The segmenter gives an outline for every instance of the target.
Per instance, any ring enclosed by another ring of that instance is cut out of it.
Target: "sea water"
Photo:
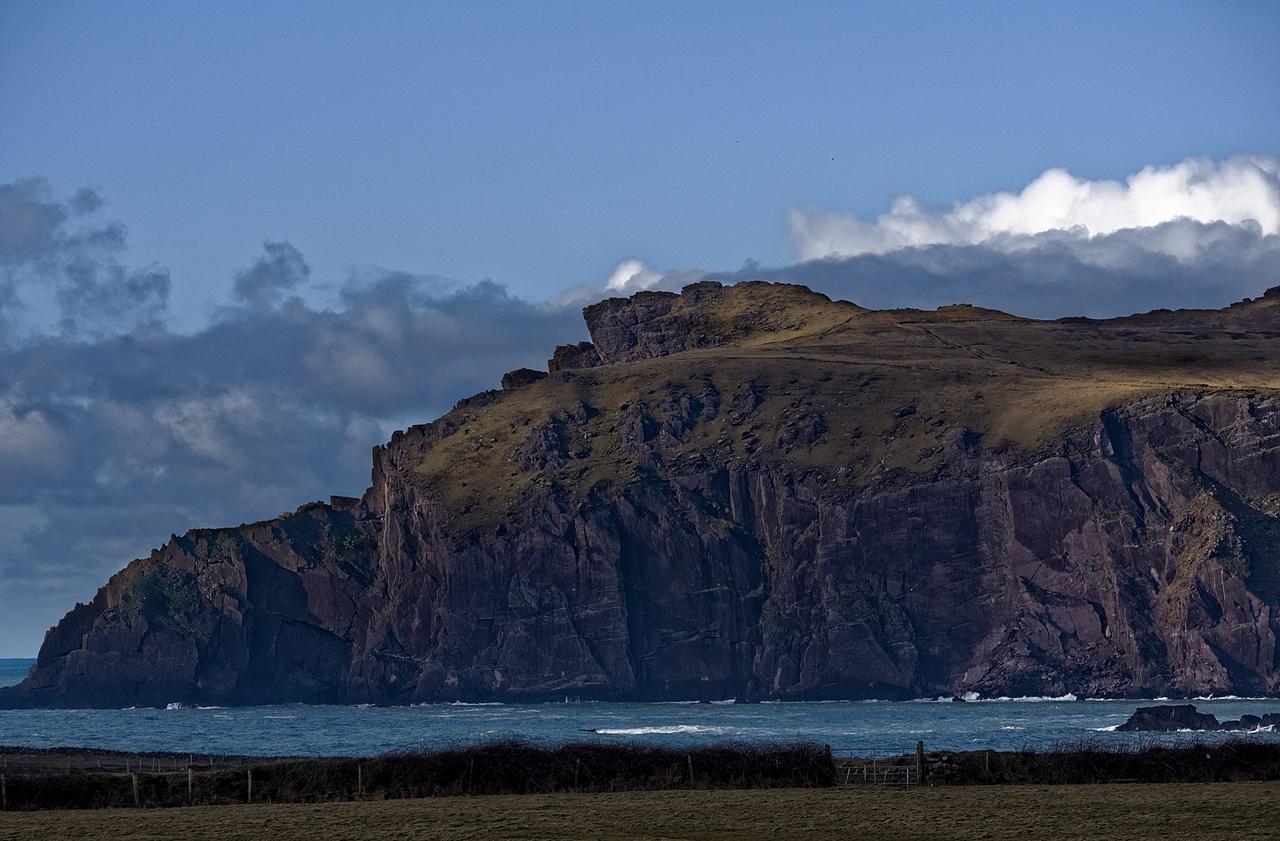
[[[1045,748],[1088,741],[1112,746],[1221,740],[1229,734],[1205,733],[1131,734],[1114,731],[1143,702],[1063,699],[976,700],[958,703],[945,699],[899,702],[870,701],[761,703],[757,704],[644,703],[442,704],[399,707],[293,705],[229,708],[182,707],[111,710],[0,710],[0,745],[97,747],[127,751],[164,751],[266,755],[360,755],[516,738],[542,743],[582,741],[685,745],[722,741],[762,742],[812,740],[857,753],[912,752],[918,739],[930,750]],[[1280,710],[1280,699],[1195,699],[1199,710],[1212,713],[1222,720]],[[14,681],[25,675],[26,666],[0,661],[0,669]],[[1280,742],[1280,733],[1256,732],[1244,737]]]
[[[16,659],[12,658],[0,658],[0,687],[12,685],[21,681],[26,675],[30,667],[35,661],[27,658]]]

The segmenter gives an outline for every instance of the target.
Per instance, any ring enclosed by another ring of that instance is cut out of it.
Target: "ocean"
[[[21,681],[26,675],[29,668],[36,660],[29,658],[0,658],[0,687],[12,685]]]
[[[751,742],[813,740],[856,753],[911,752],[919,739],[931,750],[1044,748],[1087,740],[1109,746],[1220,740],[1226,733],[1124,734],[1113,730],[1144,702],[1055,699],[978,700],[962,703],[939,699],[910,702],[795,702],[754,704],[644,703],[447,704],[395,707],[286,705],[260,707],[97,710],[0,710],[0,745],[93,747],[140,752],[158,750],[196,753],[267,755],[370,755],[388,751],[429,748],[506,738],[552,743],[574,740],[686,745],[726,740]],[[1280,699],[1197,699],[1196,706],[1225,720],[1243,713],[1280,712]],[[31,661],[0,661],[0,681],[11,683],[22,678]],[[1280,733],[1258,732],[1245,737],[1280,742]]]

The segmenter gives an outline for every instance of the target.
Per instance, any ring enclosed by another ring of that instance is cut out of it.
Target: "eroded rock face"
[[[1111,414],[1062,443],[1061,452],[1026,464],[955,448],[953,479],[847,497],[832,496],[816,474],[745,462],[670,465],[624,487],[572,501],[545,485],[498,528],[465,536],[451,533],[439,503],[413,475],[414,431],[376,451],[373,488],[354,507],[310,506],[283,520],[232,529],[192,532],[115,576],[90,604],[76,608],[49,634],[31,678],[2,696],[7,704],[135,705],[187,701],[230,704],[289,701],[398,703],[445,699],[589,697],[612,698],[898,698],[970,691],[993,695],[1267,694],[1277,691],[1276,530],[1259,503],[1280,491],[1280,409],[1274,399],[1218,396],[1142,402]],[[534,448],[527,458],[568,458],[554,443]],[[657,434],[632,445],[660,448]],[[557,420],[570,436],[575,418]]]
[[[863,310],[845,302],[836,302],[805,287],[771,283],[744,283],[734,286],[733,306],[717,307],[729,288],[716,281],[702,281],[685,287],[680,293],[657,291],[640,292],[628,298],[611,298],[586,307],[584,314],[598,358],[606,364],[662,357],[694,349],[722,347],[761,330],[782,332],[806,320],[813,308],[821,308],[835,315],[850,315]]]
[[[548,373],[527,368],[521,368],[504,374],[501,380],[501,389],[506,390],[514,390],[546,378]]]
[[[600,356],[591,342],[584,341],[573,345],[562,345],[557,347],[548,363],[548,371],[552,373],[576,369],[593,368],[601,364]]]
[[[913,391],[864,365],[816,371],[841,345],[828,342],[797,363],[787,346],[768,357],[735,348],[712,368],[659,361],[561,372],[531,389],[487,393],[375,450],[371,486],[359,501],[341,497],[262,524],[190,532],[123,570],[49,632],[30,678],[0,694],[3,705],[107,706],[305,702],[378,703],[496,699],[906,698],[947,694],[1125,696],[1278,693],[1280,685],[1280,400],[1271,389],[1178,389],[1116,400],[1033,446],[1016,447],[944,415],[927,390]],[[641,312],[675,311],[674,296],[640,296],[630,310],[612,305],[591,330],[605,362],[667,347],[668,327],[647,333]],[[981,354],[964,356],[956,339],[891,323],[886,336],[910,335],[948,360],[1003,366],[1020,377],[1014,397],[1048,382],[1043,366],[995,360],[986,320]],[[735,309],[702,314],[707,323],[761,323]],[[906,470],[888,461],[904,439],[919,462]],[[536,414],[520,400],[535,390],[540,404],[565,394],[550,413]],[[768,330],[793,330],[795,314],[769,315]],[[976,404],[996,399],[991,377],[984,375]],[[821,323],[824,332],[848,317],[843,309]],[[791,366],[767,379],[764,364]]]

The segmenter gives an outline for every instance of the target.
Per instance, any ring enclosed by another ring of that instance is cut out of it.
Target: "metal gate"
[[[923,742],[917,742],[914,751],[910,750],[884,752],[882,748],[870,749],[851,747],[832,749],[836,765],[836,787],[906,787],[922,785],[926,765]]]

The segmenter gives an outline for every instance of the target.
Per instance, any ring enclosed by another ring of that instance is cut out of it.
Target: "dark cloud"
[[[249,268],[237,274],[234,284],[234,295],[240,303],[255,307],[272,306],[287,293],[295,292],[309,280],[311,270],[300,252],[287,242],[266,242],[264,246],[264,254]]]
[[[56,252],[62,227],[67,215],[65,208],[51,199],[47,183],[40,179],[27,179],[0,186],[0,265],[9,267],[23,265],[43,268],[50,255]]]
[[[88,188],[80,188],[71,198],[69,202],[71,208],[77,215],[85,215],[95,212],[103,206],[104,200],[95,190]]]
[[[104,203],[96,192],[83,188],[65,202],[56,199],[44,179],[28,179],[0,186],[0,332],[0,339],[10,338],[20,313],[26,317],[28,330],[46,331],[55,326],[67,335],[101,336],[161,323],[167,310],[170,287],[168,271],[158,267],[131,269],[120,262],[128,238],[121,222],[94,218]]]
[[[160,269],[131,269],[110,258],[124,247],[124,229],[105,224],[68,232],[69,204],[49,200],[41,187],[22,193],[26,230],[6,232],[22,249],[9,267],[25,281],[55,289],[61,319],[41,325],[30,317],[0,345],[0,529],[9,537],[0,547],[0,614],[18,631],[5,644],[9,654],[35,650],[40,634],[78,600],[86,600],[111,572],[187,527],[232,524],[268,517],[331,493],[358,494],[368,483],[371,450],[395,429],[438,416],[459,398],[496,385],[504,370],[543,366],[556,344],[585,337],[579,306],[544,306],[520,300],[495,283],[456,285],[440,278],[366,269],[344,283],[332,307],[309,303],[309,270],[302,255],[287,242],[267,243],[262,257],[235,278],[234,300],[198,332],[174,333],[162,321],[169,276]]]

